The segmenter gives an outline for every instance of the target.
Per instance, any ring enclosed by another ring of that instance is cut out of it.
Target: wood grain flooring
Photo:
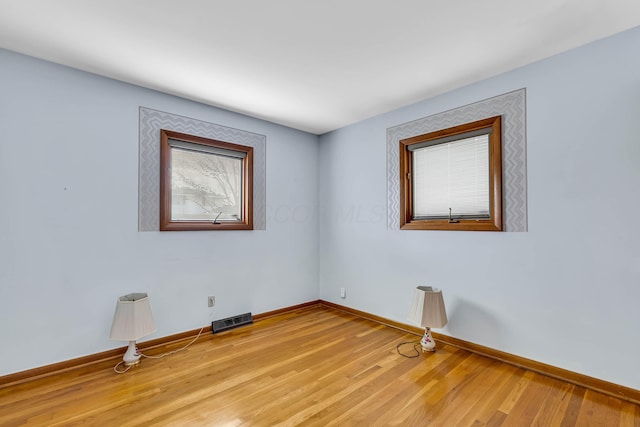
[[[0,425],[74,426],[79,425],[104,426],[407,426],[612,426],[640,427],[640,406],[499,362],[447,345],[440,346],[436,353],[421,354],[416,358],[405,358],[396,353],[398,343],[418,340],[416,336],[326,307],[316,306],[263,319],[252,325],[215,335],[208,333],[184,351],[159,359],[143,359],[141,364],[124,374],[115,374],[112,368],[116,361],[107,361],[18,385],[0,388]],[[167,346],[149,349],[147,354],[154,355],[183,346],[187,340]],[[411,353],[412,345],[401,347],[404,353]]]

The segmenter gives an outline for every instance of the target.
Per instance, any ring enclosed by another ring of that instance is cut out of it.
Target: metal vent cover
[[[253,318],[251,312],[239,315],[230,317],[227,318],[216,320],[212,322],[212,333],[218,333],[244,325],[253,323]]]

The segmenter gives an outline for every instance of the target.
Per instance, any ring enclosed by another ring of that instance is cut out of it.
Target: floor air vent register
[[[253,319],[251,312],[223,319],[212,321],[212,331],[214,334],[232,329],[243,325],[252,324]]]

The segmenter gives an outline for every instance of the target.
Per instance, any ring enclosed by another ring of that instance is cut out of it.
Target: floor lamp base
[[[431,331],[429,327],[425,327],[425,332],[420,341],[420,345],[422,346],[422,351],[425,352],[435,352],[436,350],[435,342],[431,334]]]
[[[129,341],[129,345],[126,352],[123,357],[123,359],[125,366],[133,366],[139,364],[141,355],[137,348],[135,340]]]

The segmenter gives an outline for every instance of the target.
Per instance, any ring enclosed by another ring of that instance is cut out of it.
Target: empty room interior
[[[0,225],[0,425],[239,425],[640,426],[640,226],[634,223],[640,203],[640,5],[636,0],[435,2],[429,0],[317,2],[287,0],[237,2],[0,0]]]

